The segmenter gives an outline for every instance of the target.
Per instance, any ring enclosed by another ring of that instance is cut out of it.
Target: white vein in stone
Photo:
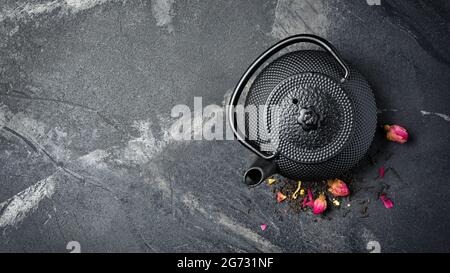
[[[274,23],[273,21],[271,36],[277,39],[282,39],[295,34],[304,33],[311,33],[322,36],[326,36],[330,23],[327,16],[326,3],[322,0],[308,1],[286,0],[278,0],[275,10]]]
[[[242,238],[250,242],[261,251],[266,253],[277,252],[281,252],[281,248],[271,242],[265,238],[258,234],[252,230],[238,223],[223,213],[215,212],[217,210],[211,208],[207,211],[204,207],[200,205],[199,200],[190,192],[188,192],[179,196],[184,205],[185,205],[190,209],[193,214],[197,215],[201,215],[206,218],[211,220],[220,225],[225,229],[233,234]]]
[[[433,116],[433,115],[443,119],[444,120],[448,122],[450,122],[450,116],[445,114],[439,113],[430,112],[422,110],[421,113],[424,116]]]
[[[152,8],[152,13],[156,21],[156,25],[160,27],[167,27],[167,31],[168,30],[170,34],[173,30],[172,20],[174,15],[173,8],[172,8],[175,1],[176,0],[152,0],[151,4]]]
[[[31,1],[20,4],[13,8],[8,7],[1,9],[0,14],[0,23],[6,19],[17,20],[23,20],[29,18],[33,18],[42,15],[51,13],[58,10],[60,14],[75,14],[82,11],[90,9],[108,2],[118,2],[118,0],[54,0],[52,1],[42,2],[38,3]]]
[[[26,189],[0,204],[0,228],[4,228],[8,226],[14,226],[21,222],[26,216],[36,210],[40,202],[46,198],[50,198],[55,193],[55,189],[57,178],[58,173],[54,173],[54,174],[38,182],[32,186]]]

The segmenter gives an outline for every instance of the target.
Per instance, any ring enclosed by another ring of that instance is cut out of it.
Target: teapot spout
[[[256,186],[260,184],[268,178],[272,176],[277,173],[277,166],[270,161],[259,158],[258,158],[246,172],[244,175],[244,183],[248,185],[249,186]]]

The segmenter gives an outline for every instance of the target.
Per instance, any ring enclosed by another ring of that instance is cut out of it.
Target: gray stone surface
[[[261,252],[366,252],[367,242],[377,240],[385,252],[450,251],[449,186],[450,84],[449,1],[431,1],[381,0],[381,6],[369,6],[365,0],[351,1],[238,0],[208,1],[155,0],[151,1],[75,0],[0,0],[0,193],[0,252],[65,252],[68,241],[79,241],[83,252]],[[400,123],[411,131],[413,140],[405,146],[387,143],[380,132],[374,144],[375,166],[363,164],[355,170],[362,190],[355,192],[345,218],[341,212],[332,212],[325,219],[306,214],[284,213],[285,207],[276,205],[272,191],[267,185],[250,190],[240,184],[242,174],[254,156],[234,141],[177,141],[167,136],[175,119],[171,117],[171,108],[178,104],[193,106],[194,97],[203,97],[203,105],[216,104],[220,106],[247,66],[259,53],[281,38],[298,33],[313,33],[329,39],[341,52],[343,56],[365,74],[374,87],[380,112],[379,123]],[[389,172],[385,180],[396,207],[387,211],[369,189],[380,182],[374,181],[379,166],[394,167],[399,177]],[[368,199],[369,217],[361,217],[361,203]],[[264,233],[258,228],[263,222],[269,226]]]

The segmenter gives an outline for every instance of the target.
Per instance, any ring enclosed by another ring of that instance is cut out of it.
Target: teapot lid
[[[353,131],[354,118],[351,100],[339,82],[329,76],[319,73],[301,73],[285,79],[276,86],[269,95],[266,106],[267,127],[271,140],[278,153],[294,161],[301,163],[319,163],[327,160],[338,154],[348,141]]]

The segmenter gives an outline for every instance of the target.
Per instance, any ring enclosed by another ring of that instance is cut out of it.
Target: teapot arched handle
[[[266,155],[254,147],[247,141],[246,136],[243,136],[237,129],[235,108],[244,89],[247,84],[256,71],[271,57],[283,49],[294,44],[305,42],[314,44],[320,46],[333,56],[334,58],[342,68],[344,72],[344,75],[340,82],[343,83],[347,80],[350,74],[350,69],[338,52],[330,42],[318,36],[309,34],[301,34],[289,37],[277,43],[260,55],[250,66],[246,71],[235,88],[229,102],[229,119],[231,128],[236,138],[247,148],[262,158],[268,160],[275,158],[278,154]]]

